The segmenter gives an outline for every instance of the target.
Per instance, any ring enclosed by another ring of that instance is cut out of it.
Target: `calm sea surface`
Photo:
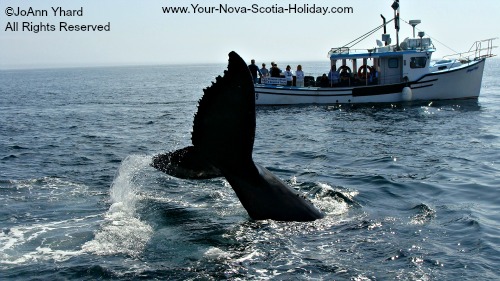
[[[153,155],[189,145],[193,116],[203,88],[225,69],[226,65],[122,67],[0,71],[0,280],[90,280],[101,279],[218,280],[500,280],[500,81],[500,59],[492,59],[487,62],[479,101],[437,102],[411,105],[258,107],[254,159],[306,195],[328,215],[325,219],[309,223],[289,223],[250,220],[228,183],[222,178],[198,181],[177,179],[157,171],[148,165]],[[306,73],[321,74],[327,63],[303,63]]]

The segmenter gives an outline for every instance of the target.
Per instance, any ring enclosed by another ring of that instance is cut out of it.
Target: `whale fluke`
[[[189,146],[184,148],[171,152],[154,156],[151,165],[155,168],[163,172],[179,178],[188,179],[208,179],[222,176],[221,172],[196,152],[195,146]]]
[[[256,127],[255,112],[255,94],[252,76],[244,60],[236,52],[230,52],[228,67],[223,76],[216,77],[216,82],[204,90],[204,96],[199,100],[198,110],[195,115],[191,140],[193,145],[173,152],[159,155],[153,158],[152,166],[161,171],[176,177],[196,179],[224,176],[228,181],[251,218],[256,220],[267,219],[282,221],[310,221],[324,217],[322,213],[309,201],[265,168],[253,162],[252,155]]]

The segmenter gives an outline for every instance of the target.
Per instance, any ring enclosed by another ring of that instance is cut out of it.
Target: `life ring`
[[[369,66],[365,64],[360,67],[359,66],[358,73],[358,78],[361,79],[366,79],[366,78],[371,76],[374,72],[374,71],[373,67]]]
[[[349,78],[352,72],[350,68],[348,66],[344,65],[341,65],[337,70],[339,73],[341,79],[344,80]]]

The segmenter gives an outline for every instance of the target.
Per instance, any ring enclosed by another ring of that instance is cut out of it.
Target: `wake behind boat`
[[[413,27],[413,38],[407,38],[399,42],[400,19],[399,10],[399,1],[397,0],[391,6],[394,10],[394,18],[387,22],[383,16],[383,24],[344,46],[331,49],[328,54],[331,62],[331,69],[328,76],[314,78],[305,76],[304,87],[290,86],[286,86],[286,78],[274,77],[266,77],[261,79],[261,84],[255,84],[256,105],[326,104],[373,103],[390,103],[433,100],[477,99],[480,93],[483,72],[486,59],[495,56],[492,52],[494,38],[474,42],[469,51],[444,57],[436,62],[431,60],[432,55],[436,50],[430,38],[426,37],[424,32],[418,32],[418,37],[415,37],[415,26],[422,22],[418,20],[403,21]],[[377,46],[371,49],[357,50],[352,47],[376,32],[383,28],[382,41],[377,40]],[[392,39],[386,31],[386,27],[392,20],[395,24],[396,36],[396,44],[391,45]]]

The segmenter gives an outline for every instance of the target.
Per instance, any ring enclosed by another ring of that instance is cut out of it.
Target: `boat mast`
[[[399,15],[400,11],[399,10],[399,0],[395,0],[391,6],[393,8],[394,12],[394,16],[396,33],[396,47],[399,48],[399,32],[400,28]]]

